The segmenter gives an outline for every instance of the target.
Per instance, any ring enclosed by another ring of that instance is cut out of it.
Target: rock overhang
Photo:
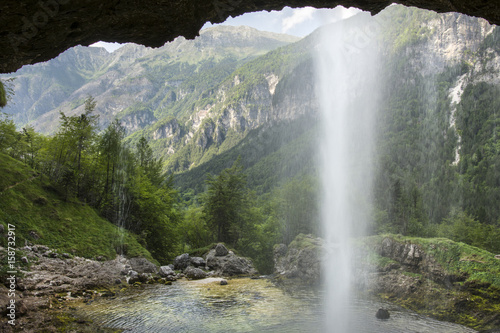
[[[111,0],[107,1],[95,0],[3,0],[0,6],[0,73],[14,72],[24,65],[46,61],[55,57],[69,48],[78,45],[89,45],[98,41],[119,42],[132,42],[152,47],[159,47],[179,36],[191,39],[198,35],[199,31],[206,22],[220,23],[230,16],[234,17],[248,12],[278,10],[286,6],[295,8],[309,6],[320,8],[333,8],[339,5],[346,7],[355,7],[376,14],[393,2],[382,0],[343,0],[339,1],[317,0],[273,0],[269,1],[253,0],[211,0],[207,1],[191,0]],[[484,18],[494,24],[500,23],[500,6],[494,1],[473,0],[437,1],[433,0],[407,0],[397,2],[407,6],[414,6],[440,12],[448,12],[453,11]]]

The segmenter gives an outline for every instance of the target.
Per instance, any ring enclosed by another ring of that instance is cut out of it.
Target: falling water
[[[322,219],[323,231],[326,242],[323,265],[326,295],[324,332],[350,332],[349,310],[351,301],[351,286],[353,278],[354,258],[350,244],[353,237],[363,235],[365,227],[369,221],[369,212],[372,177],[371,170],[373,132],[372,128],[377,104],[377,40],[376,36],[377,26],[376,20],[366,13],[361,13],[351,18],[334,23],[322,29],[316,59],[317,94],[320,101],[322,130],[320,139],[322,187]]]

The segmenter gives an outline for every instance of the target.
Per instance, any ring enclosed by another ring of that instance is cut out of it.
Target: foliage
[[[241,158],[238,158],[233,164],[231,168],[224,169],[218,176],[208,175],[206,180],[207,190],[202,198],[203,206],[203,211],[207,225],[211,227],[215,234],[215,240],[218,242],[224,242],[229,244],[236,245],[247,225],[246,214],[249,208],[246,187],[246,176],[243,172],[243,168],[241,164]]]
[[[27,165],[0,152],[0,211],[0,221],[7,230],[7,222],[16,226],[16,242],[19,246],[26,243],[34,243],[43,244],[60,251],[75,255],[91,258],[102,256],[112,260],[120,251],[129,256],[142,256],[152,260],[151,255],[137,241],[135,236],[126,230],[115,226],[98,215],[96,211],[89,206],[76,202],[68,202],[64,200],[64,196],[53,186],[47,176],[39,174]],[[2,238],[0,245],[5,246],[6,238]]]

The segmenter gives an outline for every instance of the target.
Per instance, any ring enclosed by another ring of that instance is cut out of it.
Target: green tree
[[[207,225],[214,229],[216,241],[236,245],[241,235],[241,231],[246,227],[245,214],[248,207],[248,193],[246,187],[246,175],[243,171],[243,168],[240,156],[234,163],[232,167],[224,169],[218,176],[208,175],[206,182],[208,187],[202,199],[203,205],[203,212],[205,216]]]
[[[145,138],[142,136],[136,146],[137,152],[137,156],[139,165],[150,180],[154,184],[160,184],[163,180],[162,169],[163,161],[162,157],[158,159],[154,158],[152,149]]]

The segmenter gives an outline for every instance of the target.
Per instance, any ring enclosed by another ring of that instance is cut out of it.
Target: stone
[[[316,238],[310,235],[299,234],[287,247],[283,244],[275,246],[273,253],[274,257],[275,273],[285,278],[298,279],[309,284],[316,284],[320,282],[321,276],[321,255],[323,252],[328,253],[328,251],[323,251],[323,242],[320,238]]]
[[[178,256],[174,259],[174,268],[177,270],[182,270],[186,269],[189,265],[190,261],[190,257],[189,254],[185,253]]]
[[[206,278],[207,275],[206,272],[205,272],[199,268],[194,268],[196,267],[188,266],[184,272],[185,276],[190,279],[201,279]]]
[[[133,270],[139,273],[152,273],[156,274],[158,270],[157,266],[146,259],[141,257],[137,257],[135,258],[131,258],[130,261],[130,265],[132,269]]]
[[[390,314],[388,310],[387,309],[379,308],[375,316],[379,319],[388,319],[390,318]]]
[[[206,261],[201,257],[191,257],[190,260],[190,264],[195,267],[205,267],[206,265]]]
[[[228,284],[227,280],[221,280],[220,283],[220,285],[227,285]]]
[[[495,255],[495,259],[499,259],[500,261],[500,253],[499,255]]]
[[[137,283],[135,282],[140,282],[140,280],[139,273],[138,273],[135,271],[132,270],[128,272],[126,279],[127,279],[127,283],[132,284]]]
[[[36,240],[40,239],[40,237],[36,232],[32,230],[32,231],[29,232],[29,236],[33,239]]]
[[[176,274],[173,269],[169,266],[161,266],[158,273],[160,276],[165,278],[170,276],[174,276]]]
[[[218,243],[215,248],[215,255],[218,256],[225,256],[229,254],[229,252],[227,248],[221,243]]]
[[[253,275],[257,274],[257,272],[253,265],[252,261],[248,258],[240,257],[231,252],[224,256],[216,256],[216,249],[211,249],[206,256],[206,261],[208,269],[214,270],[214,275],[223,276],[246,275]]]

